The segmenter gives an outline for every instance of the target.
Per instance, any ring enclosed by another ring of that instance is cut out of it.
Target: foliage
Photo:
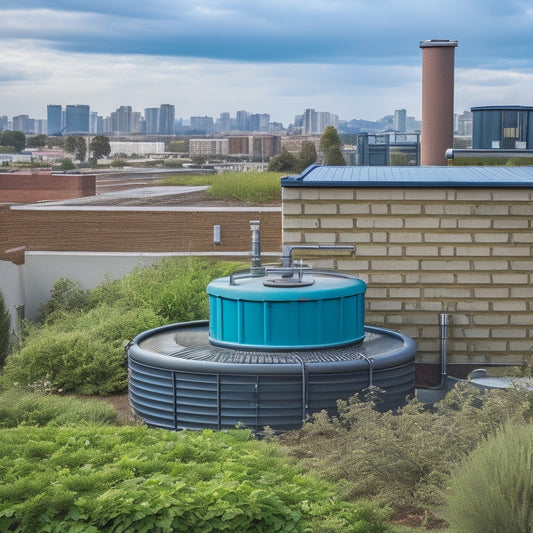
[[[124,159],[120,158],[115,158],[111,163],[111,167],[116,168],[122,168],[124,167],[126,163]]]
[[[329,126],[325,128],[320,140],[320,149],[324,154],[324,164],[330,166],[345,166],[346,162],[341,152],[342,142],[336,128],[332,126]]]
[[[458,386],[431,410],[414,400],[396,412],[376,412],[371,402],[363,402],[354,397],[348,402],[339,402],[339,415],[331,418],[324,412],[316,414],[299,431],[280,436],[281,443],[287,446],[291,454],[297,457],[308,467],[330,481],[338,482],[341,497],[349,499],[370,498],[395,506],[414,505],[438,505],[444,503],[443,489],[452,469],[464,459],[476,444],[503,425],[509,418],[523,424],[533,418],[533,394],[519,390],[495,390],[482,393],[472,385]]]
[[[173,432],[136,427],[120,428],[78,426],[74,428],[24,427],[2,431],[0,443],[0,471],[3,481],[0,487],[0,526],[2,530],[66,532],[169,531],[191,531],[322,532],[385,533],[390,530],[387,524],[387,512],[369,504],[354,505],[336,500],[332,487],[307,475],[272,444],[251,439],[250,432],[243,430],[220,432]]]
[[[87,146],[85,138],[82,136],[69,136],[65,138],[64,145],[64,150],[69,153],[74,154],[76,160],[80,161],[84,161],[86,157],[87,153]]]
[[[76,166],[73,161],[69,158],[63,158],[58,168],[64,172],[71,170],[72,170],[76,168]]]
[[[160,180],[158,180],[157,185],[170,186],[208,186],[213,184],[217,180],[219,176],[215,174],[177,174],[175,175],[170,175]]]
[[[453,166],[533,166],[533,158],[531,157],[516,158],[500,157],[456,157],[453,161]]]
[[[12,146],[0,146],[0,153],[9,154],[11,154],[15,152],[16,151],[14,147]]]
[[[28,147],[37,148],[41,148],[45,147],[47,143],[48,137],[46,134],[37,134],[39,135],[32,136],[27,139],[27,145]]]
[[[78,311],[84,311],[87,307],[87,292],[82,288],[80,283],[66,278],[60,278],[55,282],[50,294],[50,298],[45,304],[41,304],[37,318],[37,322],[44,322],[46,318],[53,318],[56,313],[63,314]]]
[[[183,167],[183,163],[180,159],[174,158],[168,158],[164,160],[163,164],[165,168],[179,168]]]
[[[208,298],[204,288],[212,279],[226,275],[237,268],[238,264],[203,260],[195,258],[167,258],[152,267],[139,268],[118,281],[107,281],[94,289],[85,292],[78,283],[65,279],[58,280],[51,292],[51,298],[40,310],[37,325],[30,326],[21,347],[7,358],[2,382],[8,387],[15,383],[27,386],[48,382],[51,390],[75,391],[80,394],[107,394],[125,390],[127,382],[124,348],[127,342],[143,331],[169,323],[208,319]]]
[[[510,424],[496,434],[481,443],[466,463],[455,472],[452,478],[449,500],[449,521],[456,531],[463,533],[496,533],[507,532],[528,533],[533,531],[533,425],[521,426]]]
[[[0,394],[0,428],[12,428],[20,425],[31,426],[63,426],[105,424],[115,423],[117,419],[117,413],[110,403],[99,400],[80,400],[73,397],[48,394],[43,391],[46,386],[43,382],[42,387],[36,387],[34,391],[30,391],[16,387],[10,389]]]
[[[175,152],[188,153],[189,151],[189,140],[187,137],[186,139],[170,141],[166,147],[165,151],[170,152]]]
[[[26,137],[24,133],[20,131],[9,131],[0,132],[0,146],[12,146],[17,153],[20,153],[25,148],[26,144]]]
[[[111,152],[111,148],[109,138],[105,136],[100,135],[93,137],[89,144],[89,151],[91,155],[91,160],[95,163],[100,159],[106,156],[109,156]]]
[[[213,183],[206,193],[215,198],[234,198],[252,204],[258,204],[276,202],[281,202],[281,184],[280,179],[283,174],[275,172],[230,172],[217,175]]]
[[[296,172],[298,167],[298,160],[296,156],[288,151],[284,147],[281,152],[273,157],[269,160],[268,169],[269,172]]]
[[[8,354],[10,342],[11,324],[10,316],[8,311],[6,308],[4,299],[2,294],[0,290],[0,367],[2,367],[5,361]]]
[[[407,164],[407,155],[399,152],[391,152],[390,157],[390,165],[393,166],[406,166]]]
[[[301,149],[298,155],[298,159],[297,172],[301,173],[304,170],[310,166],[316,163],[317,159],[317,153],[316,148],[314,143],[310,141],[302,141]]]

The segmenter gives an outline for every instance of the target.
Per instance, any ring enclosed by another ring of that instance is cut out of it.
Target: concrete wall
[[[368,283],[366,323],[380,325],[410,335],[419,342],[418,362],[437,362],[439,346],[438,314],[442,312],[450,313],[449,361],[453,363],[519,363],[533,352],[533,193],[531,189],[421,188],[342,188],[284,187],[283,192],[283,240],[285,244],[348,244],[356,246],[355,258],[337,257],[330,260],[315,259],[312,265],[338,268],[358,275]]]
[[[0,291],[3,297],[5,306],[10,315],[12,329],[16,326],[17,322],[18,313],[17,309],[25,305],[26,301],[26,296],[25,269],[24,265],[16,265],[8,261],[0,261]]]

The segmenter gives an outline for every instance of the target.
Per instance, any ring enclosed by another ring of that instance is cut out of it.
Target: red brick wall
[[[61,200],[96,195],[96,175],[68,174],[54,174],[50,172],[16,173],[0,173],[0,202],[17,203],[29,203],[33,202]]]
[[[38,209],[9,207],[0,205],[0,260],[13,261],[13,252],[5,252],[25,246],[29,250],[52,251],[139,252],[228,252],[243,252],[251,249],[251,239],[250,220],[261,220],[261,251],[281,252],[281,209],[273,211],[262,211],[258,209],[246,211],[225,211],[146,210],[140,209],[124,210]],[[213,227],[216,223],[221,226],[221,245],[213,244]]]

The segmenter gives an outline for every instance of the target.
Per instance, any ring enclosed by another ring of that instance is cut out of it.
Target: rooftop
[[[533,188],[533,167],[457,166],[418,166],[414,167],[366,166],[322,166],[314,165],[309,167],[298,176],[287,176],[281,179],[281,187],[432,187],[438,187]]]

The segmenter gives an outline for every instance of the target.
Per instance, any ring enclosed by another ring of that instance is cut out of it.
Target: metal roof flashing
[[[533,167],[514,167],[464,166],[460,167],[444,166],[397,167],[385,166],[381,167],[371,166],[327,166],[313,165],[305,169],[299,176],[286,176],[281,179],[281,187],[431,187],[440,188],[459,187],[482,188],[533,188]]]

